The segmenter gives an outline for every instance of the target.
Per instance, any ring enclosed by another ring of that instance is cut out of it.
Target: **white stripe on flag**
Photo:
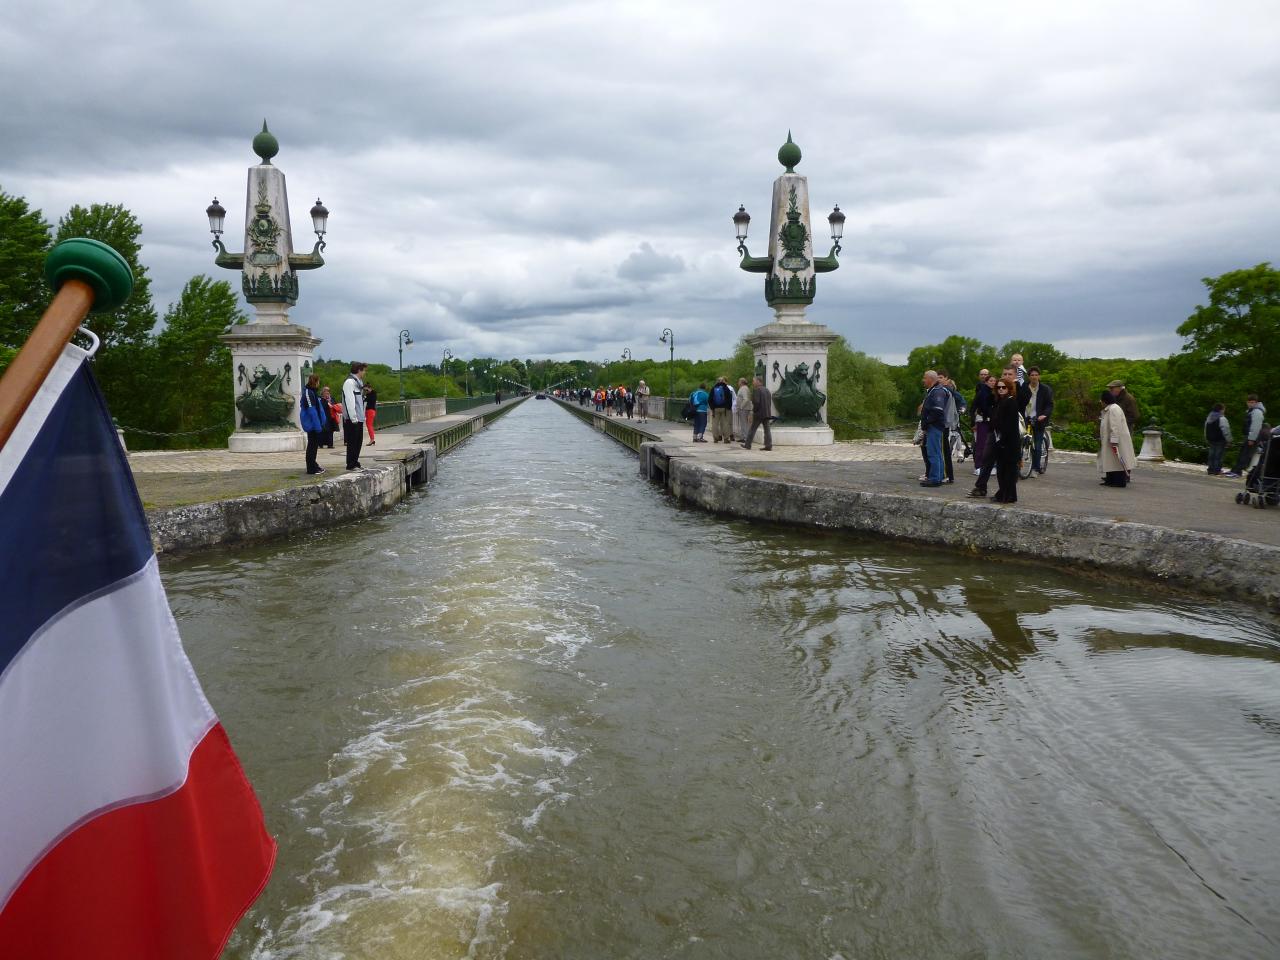
[[[68,344],[22,416],[8,440],[0,450],[0,494],[2,494],[23,460],[51,410],[61,396],[67,384],[79,369],[88,353],[72,344]]]
[[[139,572],[99,596],[64,611],[38,631],[0,678],[0,812],[0,910],[32,865],[67,832],[93,816],[128,803],[168,794],[185,782],[190,754],[216,720],[185,655],[159,577],[157,562],[153,557]]]

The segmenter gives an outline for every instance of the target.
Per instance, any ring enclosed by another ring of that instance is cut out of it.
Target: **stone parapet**
[[[986,557],[1013,555],[1163,583],[1254,602],[1280,611],[1280,547],[1207,533],[1097,517],[1081,517],[929,497],[850,490],[751,476],[668,451],[660,444],[647,444],[640,450],[642,475],[663,480],[676,498],[717,513],[749,519],[877,534],[982,554]]]

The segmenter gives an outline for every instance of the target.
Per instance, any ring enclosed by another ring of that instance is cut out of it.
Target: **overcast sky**
[[[1280,257],[1280,8],[1274,0],[1004,2],[674,3],[545,2],[165,3],[6,0],[0,31],[0,189],[24,196],[53,222],[73,203],[122,202],[144,223],[144,257],[160,313],[194,273],[239,279],[213,266],[204,208],[216,193],[228,210],[228,247],[242,249],[245,172],[264,115],[282,145],[274,163],[287,173],[296,249],[311,248],[308,209],[319,195],[331,211],[327,267],[304,275],[293,318],[324,339],[320,355],[394,363],[401,327],[419,342],[405,358],[435,363],[446,345],[455,356],[615,358],[625,346],[637,357],[667,355],[657,336],[670,325],[682,357],[727,356],[739,335],[771,319],[759,277],[738,270],[731,216],[741,202],[755,216],[751,252],[762,256],[777,149],[790,129],[803,152],[817,234],[835,202],[848,214],[841,269],[822,278],[809,318],[841,332],[854,348],[899,363],[911,348],[958,332],[998,344],[1022,335],[1085,356],[1161,356],[1180,346],[1175,327],[1203,300],[1201,278]]]

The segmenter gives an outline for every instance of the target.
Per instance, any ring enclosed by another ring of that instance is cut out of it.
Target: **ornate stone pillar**
[[[319,240],[310,254],[296,254],[293,249],[285,175],[270,162],[280,146],[265,124],[252,145],[262,162],[249,168],[246,201],[244,253],[229,253],[216,238],[216,265],[241,271],[242,293],[256,313],[253,323],[235,326],[220,338],[232,351],[232,386],[236,409],[236,428],[228,442],[232,452],[303,451],[306,438],[299,424],[299,396],[311,371],[314,349],[322,340],[313,337],[309,328],[290,322],[288,312],[298,299],[298,270],[316,269],[324,264],[321,254],[327,212],[318,200],[312,214]],[[212,224],[217,200],[209,210]]]
[[[844,218],[837,208],[829,219],[835,244],[827,257],[814,257],[807,178],[794,172],[802,154],[790,136],[777,155],[786,170],[773,184],[768,257],[751,257],[745,247],[746,226],[750,219],[744,209],[734,218],[739,227],[741,269],[765,275],[765,299],[775,313],[774,322],[758,327],[744,338],[755,354],[755,370],[773,395],[774,414],[779,418],[772,427],[773,443],[784,445],[820,445],[834,443],[834,432],[826,423],[826,391],[829,345],[839,336],[825,326],[808,322],[804,313],[816,294],[816,274],[837,270],[838,239]]]

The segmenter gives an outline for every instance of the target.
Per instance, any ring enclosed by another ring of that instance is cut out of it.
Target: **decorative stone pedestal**
[[[772,394],[777,394],[789,375],[807,377],[815,388],[826,392],[828,346],[839,336],[823,325],[801,321],[778,322],[761,326],[745,337],[756,357],[755,370]],[[778,410],[775,400],[774,414],[780,417],[771,427],[773,444],[788,446],[828,445],[834,442],[834,432],[826,423],[826,404],[819,410],[819,419],[788,419]],[[799,307],[799,315],[803,319],[803,307]],[[784,315],[779,307],[779,316]]]
[[[284,452],[305,450],[306,437],[299,424],[299,400],[302,388],[311,372],[314,349],[321,341],[313,337],[308,328],[289,323],[270,322],[234,326],[220,338],[232,351],[233,391],[236,398],[236,429],[229,439],[229,449],[234,452]]]

